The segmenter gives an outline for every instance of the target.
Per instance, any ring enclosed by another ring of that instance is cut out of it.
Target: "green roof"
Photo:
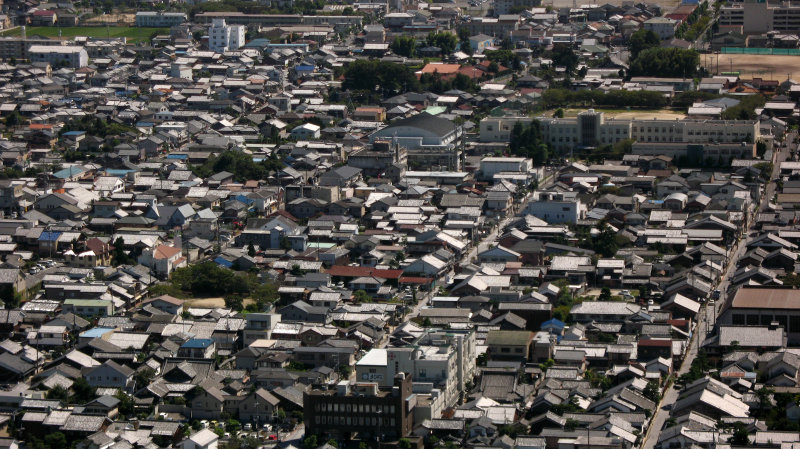
[[[524,346],[529,344],[532,340],[532,333],[529,331],[518,331],[496,330],[488,331],[486,342],[487,346],[495,345],[508,346]]]
[[[426,108],[424,112],[426,112],[429,114],[434,115],[438,115],[443,113],[447,110],[445,107],[441,106],[430,106]]]

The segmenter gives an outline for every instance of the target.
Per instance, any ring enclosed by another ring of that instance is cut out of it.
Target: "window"
[[[745,323],[745,315],[743,314],[733,314],[732,317],[732,324],[737,325],[744,325]]]
[[[789,327],[786,332],[800,332],[800,316],[789,316]]]
[[[508,353],[510,352],[510,348],[506,347],[502,347],[504,348],[501,348],[501,353]]]

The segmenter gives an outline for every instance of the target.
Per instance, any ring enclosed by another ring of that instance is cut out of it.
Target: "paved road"
[[[279,435],[280,441],[278,446],[284,448],[291,445],[295,447],[302,447],[302,441],[304,437],[304,424],[301,423],[292,431],[288,433],[280,433]]]
[[[698,342],[701,338],[700,346],[709,338],[713,336],[716,320],[726,301],[731,279],[736,269],[736,262],[745,253],[747,245],[752,239],[750,235],[750,230],[755,222],[755,218],[759,212],[767,208],[776,188],[774,180],[778,179],[780,162],[785,161],[789,153],[789,149],[780,148],[776,154],[773,172],[769,182],[766,186],[764,196],[748,222],[748,227],[745,231],[743,240],[735,242],[727,259],[727,267],[717,287],[720,292],[720,298],[711,305],[710,301],[705,303],[682,364],[676,374],[676,378],[688,372],[698,352]],[[666,422],[669,418],[671,409],[679,395],[679,391],[671,386],[663,397],[648,429],[642,449],[654,449]],[[787,135],[787,142],[793,142],[795,133]]]

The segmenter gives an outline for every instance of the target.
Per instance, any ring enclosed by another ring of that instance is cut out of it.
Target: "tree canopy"
[[[529,125],[525,125],[521,122],[517,122],[512,129],[510,145],[511,154],[532,158],[535,164],[542,164],[547,161],[549,154],[549,148],[542,138],[539,121],[533,120]]]
[[[443,54],[446,55],[453,53],[458,43],[458,39],[456,35],[449,32],[440,32],[436,33],[430,32],[426,39],[426,44],[429,46],[434,46],[440,48]]]
[[[631,35],[628,47],[631,54],[631,59],[635,59],[641,51],[651,48],[655,48],[660,47],[661,40],[658,35],[651,30],[640,29]]]
[[[219,172],[224,171],[232,173],[235,180],[241,182],[249,180],[253,180],[264,179],[268,177],[271,171],[278,171],[285,165],[277,158],[269,158],[256,163],[250,155],[237,151],[226,151],[218,156],[209,158],[202,166],[193,167],[193,171],[197,176],[205,178]]]
[[[397,94],[418,89],[419,83],[414,73],[410,68],[403,65],[381,60],[358,60],[349,64],[345,70],[343,86],[343,90],[380,90],[386,95]]]
[[[698,69],[699,61],[699,56],[696,51],[677,48],[650,48],[642,51],[636,57],[631,60],[630,67],[630,76],[637,76],[681,77],[685,78],[690,78],[694,76]]]
[[[416,48],[416,41],[414,37],[402,35],[398,35],[392,43],[391,46],[391,50],[398,55],[408,57],[414,57]]]
[[[566,89],[553,88],[545,90],[542,94],[543,106],[548,109],[573,105],[580,106],[601,106],[617,108],[628,107],[661,108],[668,104],[667,98],[659,92],[645,91],[612,90],[607,92],[599,90],[587,90],[573,91]]]

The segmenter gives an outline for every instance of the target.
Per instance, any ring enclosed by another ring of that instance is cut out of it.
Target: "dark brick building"
[[[304,393],[304,418],[307,435],[315,434],[330,437],[348,439],[358,432],[360,439],[372,439],[379,435],[382,441],[392,441],[408,435],[414,427],[414,409],[416,397],[412,392],[412,380],[410,375],[402,373],[395,376],[393,387],[379,387],[378,383],[364,382],[351,385],[342,381],[335,390],[314,390]]]

